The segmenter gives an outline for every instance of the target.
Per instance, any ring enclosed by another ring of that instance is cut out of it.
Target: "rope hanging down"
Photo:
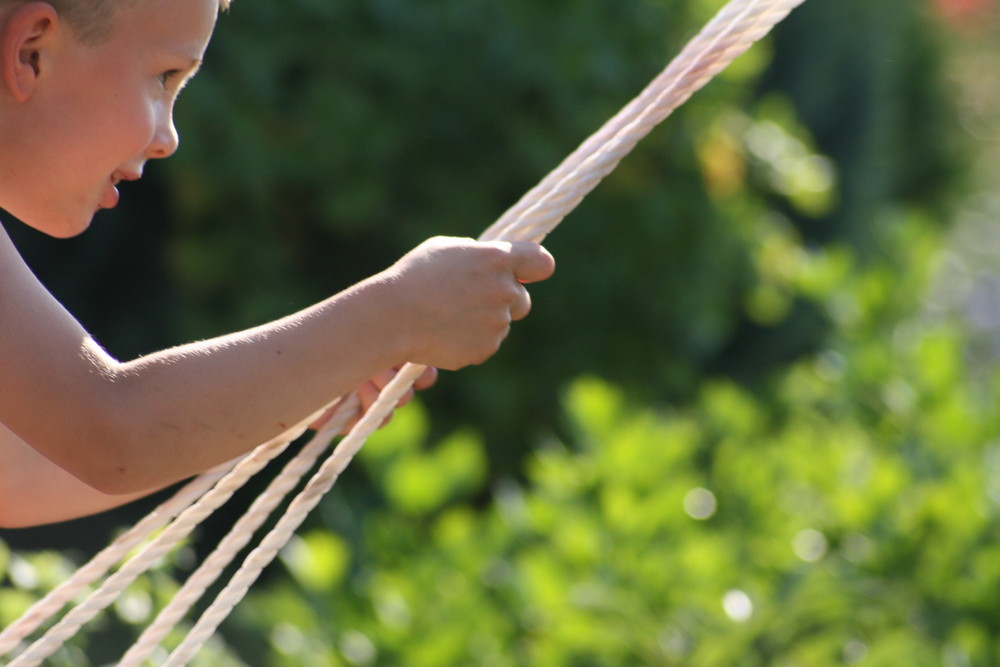
[[[637,143],[701,87],[768,32],[805,0],[731,0],[650,85],[483,233],[480,240],[532,240],[540,243],[619,163]],[[0,657],[22,647],[22,641],[141,544],[149,542],[35,642],[23,650],[9,667],[37,666],[119,596],[139,576],[188,535],[251,478],[303,434],[318,412],[243,458],[201,474],[99,554],[0,633]],[[197,653],[330,488],[370,436],[425,370],[411,363],[403,368],[365,415],[342,440],[217,597],[165,663],[170,667],[185,665]],[[338,407],[333,417],[286,466],[156,618],[118,664],[131,666],[143,664],[254,534],[316,462],[330,441],[360,409],[354,395],[330,403]]]

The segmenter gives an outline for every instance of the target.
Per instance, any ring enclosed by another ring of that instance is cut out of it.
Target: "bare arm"
[[[421,246],[388,270],[300,313],[254,329],[172,349],[125,363],[112,359],[33,277],[5,235],[0,235],[0,422],[46,458],[104,494],[132,494],[172,483],[242,454],[322,406],[332,398],[348,392],[384,370],[410,360],[448,369],[482,361],[496,351],[511,321],[527,314],[530,302],[520,283],[547,278],[553,268],[551,256],[531,244],[487,244],[441,239]]]
[[[0,423],[0,490],[0,529],[14,529],[62,522],[111,510],[160,490],[155,488],[130,494],[109,495],[101,492],[84,483],[44,457]],[[364,411],[377,399],[379,391],[396,375],[391,369],[380,374],[356,389]],[[424,389],[433,384],[436,378],[436,369],[430,369],[416,384],[415,389]],[[408,402],[412,394],[403,398],[401,404]],[[318,423],[325,421],[326,414]]]
[[[0,425],[0,485],[0,528],[21,528],[65,521],[113,509],[153,492],[158,489],[133,494],[119,495],[104,494],[85,484],[46,459],[7,429]]]

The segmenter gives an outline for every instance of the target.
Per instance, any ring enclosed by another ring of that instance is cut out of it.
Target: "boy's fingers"
[[[372,384],[379,390],[384,389],[386,385],[388,385],[398,373],[398,369],[393,368],[382,372],[377,375],[369,381]]]
[[[545,280],[553,274],[555,267],[554,257],[544,248],[538,244],[525,241],[519,241],[510,243],[510,250],[512,262],[512,268],[517,279],[523,283],[530,283]]]
[[[434,385],[438,378],[438,369],[429,366],[419,378],[418,378],[414,384],[414,388],[418,390],[424,390]]]
[[[372,380],[363,384],[356,389],[361,405],[361,412],[365,414],[378,398],[380,389]]]
[[[525,318],[529,313],[531,309],[531,297],[527,290],[519,286],[520,288],[517,297],[510,307],[510,317],[512,321],[519,321]]]
[[[434,385],[438,378],[438,369],[431,367],[427,367],[419,378],[414,382],[413,387],[418,390],[426,389]],[[397,367],[392,369],[382,372],[370,381],[373,384],[380,390],[384,389],[396,376],[401,368]]]

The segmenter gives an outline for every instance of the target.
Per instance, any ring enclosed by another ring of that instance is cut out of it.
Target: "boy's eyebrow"
[[[183,70],[184,74],[180,84],[180,89],[183,89],[195,76],[203,64],[203,60],[198,58],[191,58],[188,67]]]
[[[190,58],[190,64],[187,69],[187,78],[193,77],[199,70],[203,64],[203,60],[199,58]]]

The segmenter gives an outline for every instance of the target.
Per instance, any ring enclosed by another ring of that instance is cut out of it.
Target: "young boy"
[[[398,365],[410,361],[448,370],[482,362],[496,351],[512,323],[528,314],[531,301],[522,284],[547,279],[555,267],[550,255],[534,243],[488,244],[440,237],[420,245],[387,270],[301,312],[251,330],[160,352],[125,363],[112,359],[36,280],[0,227],[0,526],[16,527],[61,521],[111,508],[248,452],[337,397],[358,388],[366,406]],[[120,181],[139,179],[147,160],[169,157],[179,145],[171,114],[178,93],[199,67],[220,10],[229,0],[0,0],[0,207],[34,228],[57,238],[84,232],[97,210],[116,206]],[[432,371],[417,385],[422,389],[435,381]]]

